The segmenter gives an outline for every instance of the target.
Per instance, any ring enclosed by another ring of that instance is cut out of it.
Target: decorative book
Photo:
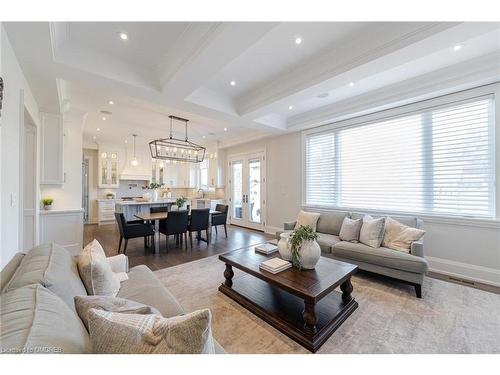
[[[268,272],[275,274],[285,270],[291,267],[292,265],[291,263],[280,258],[276,257],[265,261],[260,264],[260,268]]]
[[[278,240],[277,239],[273,239],[266,242],[273,245],[277,245],[278,244]]]
[[[265,254],[270,254],[275,252],[278,251],[278,247],[275,245],[269,243],[265,243],[255,247],[255,251]]]

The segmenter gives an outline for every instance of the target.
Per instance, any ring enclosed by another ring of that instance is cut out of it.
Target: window
[[[493,100],[490,96],[441,107],[428,109],[398,117],[365,124],[306,135],[305,148],[305,200],[308,205],[348,208],[465,216],[494,217],[494,185]]]

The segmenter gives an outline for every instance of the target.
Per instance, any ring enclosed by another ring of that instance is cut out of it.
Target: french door
[[[264,230],[265,224],[265,206],[266,202],[265,195],[265,183],[266,179],[265,172],[265,155],[263,151],[254,153],[235,156],[229,159],[229,165],[230,171],[229,176],[230,196],[229,200],[230,206],[230,220],[231,224],[237,225],[259,230]]]

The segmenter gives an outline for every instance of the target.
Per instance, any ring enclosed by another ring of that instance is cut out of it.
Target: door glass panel
[[[243,178],[242,174],[243,170],[243,166],[242,162],[232,162],[232,182],[231,187],[232,185],[233,218],[239,219],[243,219],[243,211],[242,213],[243,207]]]
[[[261,163],[260,159],[256,159],[252,160],[249,160],[248,166],[249,170],[249,179],[248,210],[248,219],[253,222],[260,223],[261,221]]]

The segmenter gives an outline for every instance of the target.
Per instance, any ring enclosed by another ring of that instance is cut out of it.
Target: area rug
[[[500,295],[426,277],[423,287],[423,299],[416,299],[413,287],[372,275],[360,274],[353,277],[354,295],[360,306],[326,342],[316,353],[500,353]],[[228,353],[311,353],[304,348],[257,317],[217,290],[223,279],[224,264],[214,256],[154,272],[184,307],[187,312],[208,307],[213,313],[213,335]],[[235,278],[242,275],[241,271],[235,270]]]

